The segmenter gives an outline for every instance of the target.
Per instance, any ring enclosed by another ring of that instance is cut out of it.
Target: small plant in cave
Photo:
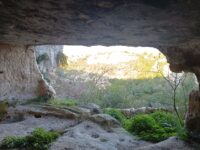
[[[68,58],[64,53],[60,52],[57,54],[57,60],[56,58],[58,66],[58,67],[63,68],[63,69],[67,67],[68,65]]]
[[[0,102],[0,121],[3,120],[7,113],[8,105],[6,102]]]
[[[39,64],[44,61],[48,61],[50,59],[47,53],[46,53],[39,55],[36,60],[37,62],[37,64]]]
[[[22,137],[10,136],[6,137],[1,144],[1,148],[11,149],[16,148],[23,148],[37,150],[47,150],[49,146],[50,142],[51,143],[58,138],[60,134],[58,132],[52,131],[47,131],[41,128],[36,128],[31,134],[31,135],[26,136]]]

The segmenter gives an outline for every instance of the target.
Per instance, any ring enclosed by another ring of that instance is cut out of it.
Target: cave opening
[[[87,103],[96,103],[102,107],[127,108],[139,108],[143,107],[166,108],[173,112],[173,95],[175,94],[176,103],[178,104],[177,108],[183,118],[185,118],[188,102],[189,93],[193,90],[197,90],[197,81],[194,74],[190,73],[175,73],[170,71],[167,59],[158,49],[150,47],[139,47],[117,46],[93,46],[89,47],[85,46],[74,46],[70,45],[58,46],[47,46],[37,46],[36,49],[37,62],[40,70],[44,76],[45,79],[52,85],[55,90],[60,103],[65,103],[65,101],[75,101],[74,103],[86,104]],[[64,53],[61,57],[60,53]]]

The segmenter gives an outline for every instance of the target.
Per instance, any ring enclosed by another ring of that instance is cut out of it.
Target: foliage
[[[7,113],[8,105],[6,102],[0,102],[0,122],[2,120]]]
[[[161,53],[158,55],[144,53],[137,56],[137,59],[138,60],[129,62],[130,68],[135,71],[137,71],[133,73],[136,74],[136,78],[139,79],[144,79],[148,78],[150,79],[158,77],[161,77],[161,75],[157,70],[156,66],[158,61],[159,61],[159,66],[163,73],[164,69],[164,66],[167,64],[165,60],[165,56],[162,54]]]
[[[171,89],[170,87],[163,78],[159,77],[160,78],[148,79],[127,80],[117,79],[109,79],[110,84],[104,88],[99,88],[92,82],[85,82],[85,87],[81,95],[79,100],[81,103],[85,103],[92,102],[97,104],[104,108],[110,107],[119,108],[128,108],[132,107],[137,108],[146,106],[159,107],[163,107],[167,109],[173,109],[173,101],[171,98]],[[182,119],[187,109],[187,100],[190,92],[196,88],[197,88],[197,83],[196,85],[194,77],[192,74],[188,74],[185,79],[181,86],[177,89],[176,99],[178,110],[182,115]]]
[[[6,137],[3,141],[1,145],[1,148],[8,148],[10,149],[15,148],[26,148],[36,150],[47,150],[50,143],[54,141],[54,140],[58,138],[59,134],[59,133],[51,131],[47,131],[41,128],[36,128],[32,133],[31,135],[23,137],[18,137],[12,136]]]
[[[68,58],[64,53],[60,52],[57,54],[57,58],[56,58],[58,66],[61,68],[67,68],[68,64]]]
[[[52,99],[48,101],[49,104],[57,106],[74,106],[78,104],[76,100],[70,99]]]
[[[44,61],[48,61],[49,59],[49,57],[47,53],[46,53],[39,55],[36,60],[38,64],[39,64]]]
[[[117,109],[111,108],[106,108],[108,109],[104,109],[104,113],[108,114],[115,118],[116,119],[117,119],[123,126],[127,118],[124,116],[122,112]]]
[[[172,114],[165,112],[158,111],[151,114],[141,114],[134,117],[126,121],[125,127],[128,131],[137,135],[142,139],[145,140],[154,142],[158,142],[167,139],[168,137],[176,135],[177,131],[178,131],[179,123],[177,120],[177,118]]]

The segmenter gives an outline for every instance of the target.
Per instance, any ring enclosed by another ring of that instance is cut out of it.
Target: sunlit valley
[[[96,46],[92,47],[70,46],[64,46],[63,53],[66,57],[66,65],[62,65],[62,61],[60,66],[48,70],[48,66],[51,61],[57,61],[55,60],[44,60],[39,63],[39,67],[41,68],[45,78],[50,82],[55,89],[59,99],[67,101],[68,100],[73,100],[80,104],[89,103],[95,103],[103,107],[125,108],[153,107],[162,107],[173,108],[173,98],[171,93],[173,90],[168,81],[170,81],[172,85],[177,81],[173,81],[176,74],[171,72],[165,56],[156,49],[155,48],[141,47],[126,47],[120,46],[110,47]],[[179,73],[177,80],[182,80],[176,91],[176,100],[179,107],[180,111],[186,112],[187,101],[186,99],[191,91],[197,88],[197,83],[194,75],[189,73]],[[49,55],[44,53],[40,55]]]

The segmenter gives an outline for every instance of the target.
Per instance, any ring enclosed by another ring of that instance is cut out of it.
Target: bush
[[[1,148],[10,148],[8,149],[15,148],[25,148],[37,150],[47,150],[50,143],[51,143],[56,139],[58,138],[59,134],[59,133],[51,131],[47,131],[41,128],[36,128],[32,133],[31,135],[23,137],[18,137],[12,136],[6,137],[3,141],[1,145]]]
[[[130,132],[139,136],[141,139],[153,142],[158,142],[166,139],[171,136],[175,136],[177,132],[179,127],[179,123],[175,116],[172,115],[172,114],[165,112],[158,111],[151,114],[141,114],[134,117],[126,121],[125,126],[126,129]]]
[[[110,115],[116,119],[117,119],[123,126],[127,118],[124,116],[122,112],[116,109],[112,108],[107,108],[109,109],[105,109],[104,112],[105,113]]]

